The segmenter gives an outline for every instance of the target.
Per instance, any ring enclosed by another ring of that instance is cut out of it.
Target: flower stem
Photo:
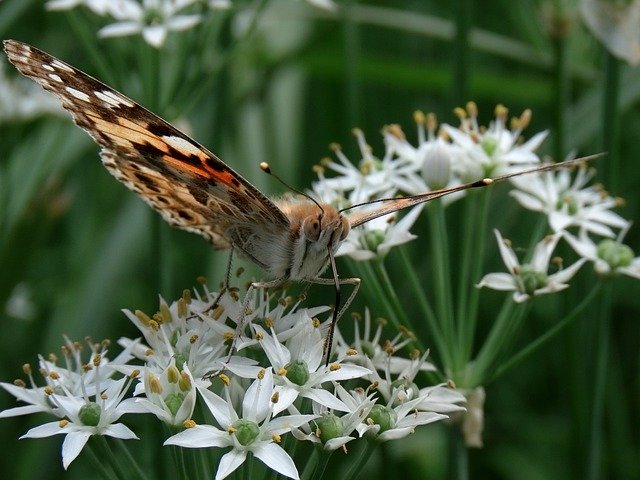
[[[455,371],[467,364],[470,358],[473,346],[477,321],[477,315],[479,296],[479,289],[475,287],[482,271],[484,254],[490,190],[471,192],[465,203],[465,217],[463,234],[462,261],[459,268],[460,274],[458,289],[458,302],[456,316],[458,328],[459,344],[456,359]]]
[[[431,259],[433,268],[434,286],[434,291],[436,298],[436,311],[445,342],[445,349],[441,353],[445,370],[452,368],[453,354],[452,349],[456,333],[453,319],[451,289],[451,277],[449,257],[448,239],[443,203],[438,199],[429,204],[429,223],[432,234],[431,251]]]
[[[459,105],[464,104],[468,99],[468,80],[470,77],[469,59],[471,50],[470,47],[469,37],[472,13],[472,2],[469,0],[457,0],[453,2],[455,11],[454,16],[456,20],[456,31],[453,46],[453,53],[452,57],[455,59],[453,77],[453,105]]]
[[[531,302],[515,304],[510,295],[505,301],[492,328],[477,357],[474,362],[473,371],[469,373],[469,377],[465,378],[464,387],[471,388],[484,384],[489,376],[489,372],[493,371],[496,361],[500,359],[501,355],[513,345],[513,340],[517,331],[530,308]]]
[[[565,157],[566,153],[566,117],[565,112],[568,112],[569,86],[569,63],[567,60],[568,52],[568,48],[566,36],[562,27],[558,27],[552,34],[552,40],[554,56],[554,66],[555,100],[553,106],[553,117],[555,121],[554,129],[555,137],[553,148],[554,157],[559,160]],[[563,22],[560,18],[556,22]],[[562,16],[562,13],[557,13],[558,16]]]
[[[320,450],[319,448],[315,448],[310,458],[309,458],[303,463],[305,464],[304,469],[300,478],[303,480],[310,480],[313,473],[315,472],[316,466],[319,462]]]
[[[94,466],[104,479],[111,480],[116,480],[117,476],[110,470],[106,468],[104,462],[100,460],[100,456],[94,451],[94,448],[91,444],[94,442],[88,442],[85,449],[90,460]]]
[[[126,445],[121,439],[116,439],[116,444],[120,452],[122,452],[127,463],[140,479],[147,480],[148,478],[144,471],[142,470]]]
[[[117,459],[109,445],[105,437],[101,435],[96,435],[94,437],[103,453],[99,455],[99,458],[107,459],[118,479],[129,479],[132,478],[123,471],[121,462]]]
[[[415,267],[411,262],[406,251],[405,246],[399,246],[396,250],[400,256],[402,264],[402,272],[408,276],[409,282],[414,293],[414,297],[417,301],[427,325],[427,330],[431,335],[431,339],[429,343],[434,343],[439,353],[442,352],[445,347],[443,335],[438,324],[436,316],[423,288],[423,284],[416,274]],[[424,331],[415,327],[422,326],[413,324],[413,330]],[[421,338],[424,343],[426,343],[427,335],[422,335]]]
[[[587,480],[595,480],[600,478],[600,474],[602,454],[602,436],[605,392],[606,388],[610,333],[611,327],[611,311],[613,282],[608,282],[602,290],[601,300],[598,305],[598,310],[595,319],[597,323],[594,327],[596,331],[596,354],[595,377],[593,385],[593,396],[591,404],[591,411],[589,433],[587,476]]]
[[[364,466],[369,460],[372,454],[378,445],[377,441],[365,438],[365,446],[360,453],[359,457],[353,464],[351,468],[343,478],[346,480],[355,480],[361,473]]]
[[[315,467],[314,472],[312,479],[315,480],[320,480],[324,477],[324,473],[328,464],[330,459],[333,452],[324,450],[320,450],[317,458],[318,460]]]
[[[602,119],[603,137],[603,151],[607,152],[607,161],[602,166],[605,183],[608,188],[615,192],[619,184],[619,172],[621,172],[619,150],[620,118],[618,105],[620,98],[620,61],[605,49],[604,87]]]
[[[469,467],[468,450],[464,444],[460,428],[454,425],[449,427],[449,473],[448,478],[460,480],[467,480],[469,477]]]
[[[505,373],[521,361],[527,358],[552,339],[575,320],[593,301],[603,284],[598,283],[574,309],[550,329],[519,351],[508,360],[503,363],[494,371],[493,375],[486,380],[485,384],[495,380],[500,376]]]

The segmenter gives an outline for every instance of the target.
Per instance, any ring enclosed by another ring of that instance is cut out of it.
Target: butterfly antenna
[[[324,353],[326,360],[325,366],[328,367],[331,353],[335,328],[338,320],[338,315],[340,310],[341,296],[340,282],[338,277],[334,254],[330,246],[328,248],[328,253],[336,295],[334,308],[330,326],[325,340]]]
[[[301,191],[294,188],[286,182],[280,177],[272,171],[268,163],[262,161],[259,166],[260,166],[261,170],[268,174],[272,176],[277,180],[285,187],[290,190],[310,200],[317,205],[321,212],[324,214],[324,210],[320,204],[314,198],[307,194]]]

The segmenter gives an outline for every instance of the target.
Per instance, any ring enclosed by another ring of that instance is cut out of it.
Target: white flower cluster
[[[313,186],[313,195],[342,209],[364,204],[358,208],[365,211],[377,209],[377,199],[420,194],[536,166],[541,161],[535,151],[547,135],[546,131],[538,133],[525,143],[520,142],[522,131],[530,122],[531,112],[527,110],[509,122],[508,111],[502,104],[495,108],[495,118],[488,127],[481,127],[478,122],[478,109],[472,101],[464,109],[459,108],[454,111],[461,121],[458,128],[443,123],[439,128],[434,115],[417,112],[413,115],[417,125],[417,146],[411,145],[399,125],[388,125],[383,130],[385,152],[382,158],[374,156],[361,130],[354,130],[360,152],[361,159],[355,164],[347,158],[340,146],[332,145],[336,160],[326,158],[316,168],[319,179]],[[384,256],[391,248],[417,238],[408,231],[419,216],[423,205],[417,205],[397,223],[393,214],[377,218],[353,230],[336,255],[347,255],[360,261]],[[443,197],[446,203],[464,197],[464,191]],[[326,175],[329,170],[333,175]]]
[[[324,327],[316,316],[330,309],[328,307],[301,308],[282,292],[270,295],[261,291],[249,309],[233,288],[220,296],[205,289],[205,294],[194,299],[189,291],[169,306],[161,299],[159,311],[151,317],[139,311],[125,313],[141,332],[143,338],[119,340],[125,351],[112,360],[107,360],[107,344],[90,345],[91,359],[83,364],[80,345],[68,341],[64,348],[64,367],[54,359],[40,359],[40,371],[47,385],[38,387],[29,368],[25,368],[30,381],[0,385],[27,405],[0,412],[0,418],[47,411],[59,420],[30,429],[22,438],[36,438],[59,434],[66,435],[62,451],[64,468],[76,458],[91,435],[105,435],[125,439],[138,438],[119,420],[123,414],[150,413],[169,426],[183,430],[165,440],[165,444],[191,448],[231,448],[219,461],[216,478],[224,478],[238,468],[250,453],[274,471],[291,478],[299,478],[294,461],[280,445],[283,435],[290,433],[299,441],[315,442],[329,452],[363,436],[380,441],[396,439],[413,432],[416,427],[447,418],[447,413],[463,411],[464,395],[442,384],[419,389],[414,382],[417,372],[433,369],[424,355],[404,360],[394,353],[407,343],[399,337],[381,347],[379,327],[372,339],[369,312],[364,317],[364,335],[347,344],[337,331],[337,354],[328,365],[323,361]],[[236,342],[237,352],[228,358],[228,350],[236,331],[236,321],[242,316],[246,325]],[[212,425],[193,417],[198,401],[216,420]],[[205,375],[213,370],[224,372],[210,379]],[[128,387],[134,384],[132,397]]]
[[[547,135],[547,131],[539,132],[525,142],[522,138],[523,129],[530,123],[531,112],[527,109],[518,117],[509,119],[507,109],[499,104],[495,110],[495,119],[487,128],[478,124],[476,104],[469,102],[465,109],[454,110],[460,119],[460,127],[443,124],[438,128],[435,116],[417,112],[414,117],[418,127],[416,147],[412,145],[398,125],[390,125],[383,129],[385,152],[381,159],[375,156],[360,130],[354,130],[361,157],[357,163],[352,162],[338,145],[331,145],[336,159],[326,158],[315,168],[319,179],[314,183],[312,194],[346,211],[355,206],[365,211],[378,208],[377,200],[414,195],[455,186],[485,178],[512,173],[539,165],[541,159],[535,152]],[[622,202],[610,196],[601,187],[588,185],[593,176],[593,170],[581,168],[575,174],[565,169],[513,177],[511,182],[515,189],[509,193],[525,209],[544,213],[553,234],[539,241],[529,262],[521,264],[509,243],[496,231],[500,252],[509,273],[492,273],[485,276],[477,286],[513,292],[514,301],[522,302],[534,296],[559,291],[568,287],[568,282],[586,261],[593,261],[597,272],[603,274],[620,273],[640,278],[640,258],[635,258],[632,250],[621,242],[631,223],[611,210]],[[409,231],[420,214],[423,204],[419,204],[397,222],[393,214],[376,218],[353,230],[337,252],[360,261],[383,257],[391,248],[417,238]],[[580,258],[570,266],[548,274],[550,263],[561,263],[553,254],[562,237],[571,245]],[[463,191],[442,198],[450,202],[465,196]],[[598,244],[592,236],[601,237]]]
[[[164,43],[170,31],[184,31],[192,28],[202,21],[204,10],[227,10],[233,6],[231,0],[49,0],[45,6],[50,10],[67,10],[81,6],[85,7],[95,14],[112,18],[116,21],[104,27],[97,34],[102,37],[116,37],[140,34],[148,44],[159,49]],[[331,10],[335,8],[335,4],[330,0],[307,0],[308,3],[317,7]]]

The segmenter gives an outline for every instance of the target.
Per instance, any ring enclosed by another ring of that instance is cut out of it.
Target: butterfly
[[[334,255],[351,230],[375,218],[462,190],[481,187],[518,175],[578,165],[592,157],[543,166],[404,198],[380,199],[380,207],[347,215],[329,204],[316,201],[310,197],[273,199],[266,196],[215,155],[170,124],[127,97],[81,71],[34,47],[14,40],[4,40],[4,48],[9,59],[21,73],[31,78],[59,98],[78,126],[87,131],[101,148],[100,157],[103,164],[111,174],[158,212],[172,226],[201,235],[218,249],[229,249],[254,262],[274,280],[252,283],[250,288],[277,286],[287,280],[336,285],[336,298],[332,321],[325,345],[325,354],[328,363],[335,323],[356,296],[360,282],[359,278],[338,278]],[[341,305],[340,286],[347,284],[355,286],[347,301]],[[330,265],[333,278],[320,277]]]

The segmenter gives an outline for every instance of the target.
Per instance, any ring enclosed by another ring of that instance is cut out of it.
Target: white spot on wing
[[[98,91],[94,92],[97,97],[106,103],[110,105],[115,107],[119,107],[123,105],[130,107],[134,107],[134,104],[125,98],[110,91],[104,90],[106,91]]]
[[[62,80],[60,76],[56,74],[48,74],[48,77],[52,79],[57,82],[62,83]]]
[[[90,102],[90,97],[85,93],[81,91],[71,87],[65,87],[65,90],[74,97],[81,100],[88,102]]]
[[[62,62],[56,59],[55,59],[51,62],[51,66],[55,67],[55,68],[63,70],[74,74],[74,70],[70,67]]]
[[[42,67],[46,70],[51,71],[55,71],[55,70],[51,65],[47,64],[43,64]]]
[[[162,138],[167,144],[183,153],[187,155],[199,155],[202,153],[200,148],[197,147],[190,142],[180,137],[172,136],[162,136]]]

